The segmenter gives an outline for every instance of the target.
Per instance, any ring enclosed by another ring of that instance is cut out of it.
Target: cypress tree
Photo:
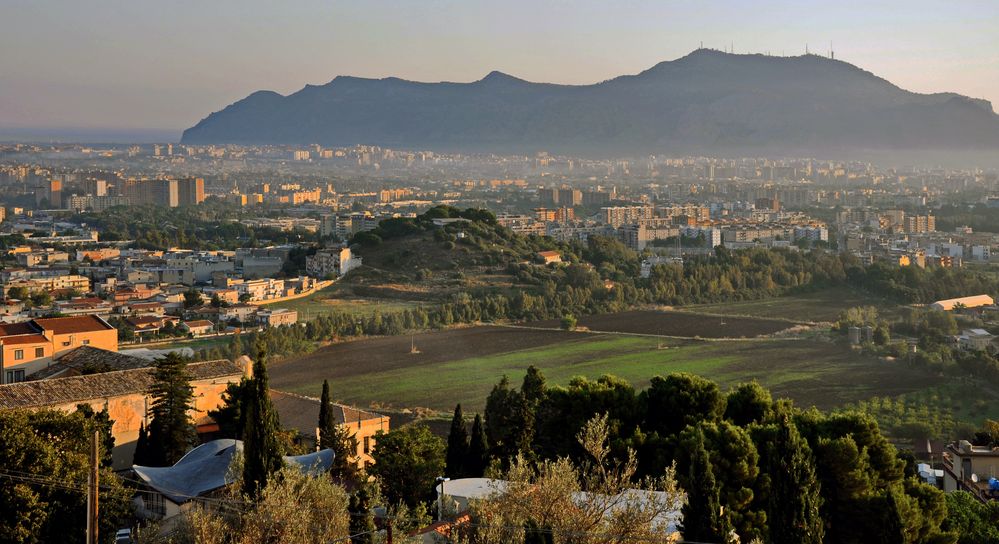
[[[319,431],[319,446],[321,450],[325,441],[324,436],[328,431],[329,426],[328,422],[334,418],[330,397],[330,393],[328,381],[324,379],[320,401],[320,410],[318,423]]]
[[[482,477],[489,463],[489,457],[488,452],[489,448],[487,440],[484,432],[482,419],[480,415],[476,414],[473,422],[467,457],[463,465],[464,476],[469,477]]]
[[[684,486],[687,496],[687,501],[682,508],[682,526],[681,530],[684,540],[714,542],[727,542],[731,527],[726,516],[722,514],[720,500],[720,491],[713,473],[713,468],[705,444],[704,430],[697,428],[688,472]]]
[[[319,427],[320,431],[319,444],[320,449],[333,449],[334,457],[331,473],[335,478],[342,482],[352,480],[356,474],[356,466],[351,463],[351,458],[356,455],[357,447],[357,442],[354,434],[350,432],[346,422],[343,426],[337,422],[327,380],[324,380],[319,417]]]
[[[820,513],[821,496],[812,453],[807,443],[801,436],[791,416],[790,408],[782,407],[776,417],[777,422],[769,457],[769,472],[771,484],[768,513],[769,536],[771,544],[821,544],[824,536],[823,523]]]
[[[266,345],[262,337],[257,343],[257,358],[253,367],[253,377],[245,405],[243,440],[244,449],[243,490],[248,496],[256,498],[267,484],[268,477],[282,467],[281,447],[278,439],[279,425],[278,417],[269,397],[268,379],[266,365]]]
[[[469,453],[469,439],[464,420],[462,409],[459,402],[455,408],[447,443],[446,462],[446,474],[452,478],[457,478],[461,477],[465,474],[465,470],[463,466]]]
[[[546,394],[546,383],[543,373],[536,367],[531,364],[528,368],[523,380],[521,389],[521,393],[525,399],[533,409],[543,400]]]
[[[144,466],[148,466],[149,453],[148,436],[144,423],[140,423],[140,427],[135,449],[133,456],[133,465]]]
[[[193,406],[193,392],[186,369],[186,361],[176,353],[172,352],[157,361],[154,373],[154,382],[150,390],[152,398],[151,410],[152,418],[148,432],[149,455],[147,460],[151,466],[168,466],[177,462],[196,441],[196,432],[188,412]]]

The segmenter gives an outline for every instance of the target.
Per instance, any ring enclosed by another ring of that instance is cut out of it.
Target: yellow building
[[[154,381],[152,367],[145,366],[110,372],[35,380],[0,386],[0,409],[53,409],[73,413],[79,404],[88,404],[96,411],[107,409],[113,423],[112,434],[115,440],[115,446],[112,452],[113,468],[120,470],[131,466],[140,426],[148,423],[147,416],[151,399],[148,392]],[[244,366],[225,360],[190,363],[187,368],[193,390],[194,406],[189,414],[200,431],[211,431],[215,424],[207,414],[222,405],[221,395],[229,384],[243,379]],[[97,350],[89,350],[86,364],[129,365],[150,365],[149,361],[115,353]]]
[[[10,383],[22,381],[29,375],[51,364],[54,358],[82,346],[88,346],[110,351],[118,351],[118,331],[98,315],[86,315],[84,316],[34,319],[26,322],[0,325],[0,383]]]

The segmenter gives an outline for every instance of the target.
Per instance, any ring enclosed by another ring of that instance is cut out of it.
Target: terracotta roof
[[[90,346],[81,346],[62,355],[54,362],[45,368],[35,372],[28,376],[29,380],[47,379],[57,376],[71,376],[140,368],[152,366],[154,363],[146,359]]]
[[[6,323],[0,324],[0,337],[29,334],[37,334],[42,331],[30,321],[25,322],[15,323]]]
[[[43,318],[32,320],[39,326],[46,330],[50,330],[57,334],[64,334],[90,332],[112,329],[114,328],[101,319],[95,316],[88,315],[86,316],[51,318]]]
[[[205,320],[194,320],[190,321],[185,321],[187,322],[183,323],[189,327],[212,327],[215,325],[211,321]]]
[[[26,335],[21,335],[2,338],[3,345],[12,345],[35,344],[46,344],[51,342],[43,336],[39,334],[30,334]]]
[[[130,317],[126,319],[126,321],[136,327],[150,325],[162,326],[167,322],[179,322],[179,318],[172,316],[139,316],[137,317]]]
[[[154,381],[153,376],[154,368],[139,368],[134,369],[79,376],[22,382],[12,384],[0,385],[0,408],[7,409],[44,407],[75,402],[145,393],[149,390]],[[228,360],[218,360],[188,364],[187,369],[192,381],[226,377],[241,377],[244,373],[240,366]]]
[[[312,436],[317,426],[320,407],[320,399],[273,389],[269,389],[269,395],[278,413],[282,428],[296,429],[303,434]],[[334,416],[339,424],[346,422],[356,426],[359,419],[363,421],[388,417],[375,413],[361,410],[340,404],[334,403]]]

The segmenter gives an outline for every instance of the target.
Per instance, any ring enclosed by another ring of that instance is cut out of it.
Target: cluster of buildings
[[[109,183],[108,179],[87,177],[71,191],[64,187],[63,179],[42,179],[35,187],[34,194],[37,207],[47,209],[69,209],[75,211],[91,211],[100,212],[115,206],[132,205],[149,205],[167,207],[191,206],[199,204],[206,199],[204,179],[192,177],[182,178],[165,177],[153,178],[114,178],[114,183]]]
[[[535,208],[533,214],[499,214],[498,222],[521,234],[547,235],[562,241],[585,240],[589,235],[615,236],[634,250],[643,250],[652,246],[667,246],[687,238],[686,246],[692,244],[705,249],[721,246],[736,248],[757,245],[781,246],[804,242],[827,242],[830,234],[825,224],[798,212],[781,212],[777,200],[765,199],[747,206],[740,203],[711,205],[688,204],[638,204],[602,206],[595,213],[584,218],[577,216],[574,208]]]

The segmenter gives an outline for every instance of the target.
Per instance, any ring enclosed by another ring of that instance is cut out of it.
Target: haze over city
[[[419,81],[475,81],[494,69],[531,81],[586,85],[623,74],[637,73],[663,61],[680,57],[701,46],[741,53],[800,55],[806,50],[827,56],[831,44],[837,57],[870,71],[906,89],[924,93],[950,91],[999,103],[999,55],[994,46],[994,29],[999,27],[999,5],[989,1],[876,3],[853,1],[829,3],[769,2],[764,10],[755,2],[509,2],[488,5],[464,1],[296,2],[290,5],[255,1],[141,3],[114,1],[95,3],[15,0],[4,5],[5,30],[0,36],[0,50],[18,53],[0,55],[0,137],[75,140],[174,140],[202,117],[262,88],[288,94],[308,84],[324,84],[337,75],[404,78]]]
[[[999,544],[999,117],[992,102],[999,100],[998,5],[994,2],[521,1],[124,1],[12,0],[0,10],[0,304],[0,541],[33,544],[624,544]]]

